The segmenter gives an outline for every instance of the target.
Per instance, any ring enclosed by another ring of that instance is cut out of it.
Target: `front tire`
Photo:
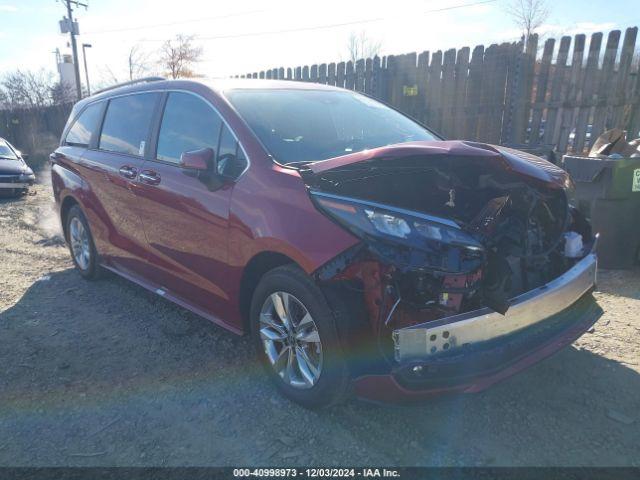
[[[254,293],[251,306],[251,334],[260,360],[272,380],[280,391],[291,400],[307,408],[325,407],[343,400],[347,393],[349,378],[335,324],[335,319],[320,289],[305,273],[295,266],[287,265],[272,270],[263,276]]]
[[[102,270],[98,263],[98,256],[88,223],[84,214],[79,206],[75,205],[70,209],[66,218],[65,232],[72,259],[76,268],[85,279],[94,280],[101,277]]]

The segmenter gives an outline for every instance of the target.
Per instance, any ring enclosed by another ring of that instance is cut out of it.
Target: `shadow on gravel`
[[[21,194],[19,195],[7,193],[0,191],[0,206],[25,201],[27,194]]]
[[[640,300],[640,266],[636,266],[627,270],[598,270],[598,286],[597,290],[611,295],[628,297]]]
[[[571,347],[539,365],[481,394],[443,398],[413,407],[379,407],[354,401],[319,412],[307,411],[281,398],[255,363],[248,338],[239,338],[128,282],[112,276],[100,282],[84,282],[73,269],[52,273],[48,280],[35,282],[14,306],[0,313],[0,465],[505,465],[629,465],[639,444],[640,375],[620,363]],[[619,410],[621,404],[634,406],[633,410]]]

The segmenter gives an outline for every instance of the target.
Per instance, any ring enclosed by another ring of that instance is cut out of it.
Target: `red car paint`
[[[246,333],[246,323],[241,310],[240,292],[245,267],[260,254],[273,253],[288,257],[309,274],[344,250],[356,244],[359,240],[316,210],[297,171],[276,165],[220,92],[197,82],[173,81],[146,84],[128,88],[126,92],[183,90],[196,93],[215,107],[238,137],[252,164],[238,181],[211,192],[195,178],[183,175],[178,168],[130,156],[68,146],[60,146],[51,157],[54,164],[52,171],[55,199],[61,207],[70,197],[81,205],[90,222],[94,239],[104,265],[152,291],[162,288],[167,292],[165,296],[236,333]],[[151,168],[159,172],[163,182],[156,187],[118,176],[118,169],[126,163],[140,171]],[[70,121],[88,101],[84,100],[74,107]],[[90,102],[109,97],[108,93],[91,97]]]
[[[256,137],[224,96],[224,89],[233,87],[256,88],[333,89],[327,86],[287,82],[235,81],[210,85],[189,81],[160,81],[127,87],[125,93],[183,91],[195,93],[215,108],[239,140],[250,162],[248,170],[236,180],[211,191],[197,179],[172,166],[139,157],[62,145],[51,155],[54,194],[62,215],[71,201],[79,204],[88,218],[102,265],[150,290],[154,291],[236,333],[246,333],[249,298],[243,297],[243,289],[254,261],[268,256],[287,259],[311,274],[341,253],[358,244],[360,240],[316,209],[297,170],[277,165]],[[555,166],[537,158],[531,162],[502,154],[494,147],[468,142],[438,141],[409,143],[368,150],[311,164],[309,168],[315,173],[358,162],[401,155],[435,155],[440,154],[471,155],[502,163],[515,172],[561,188],[567,181],[566,174]],[[573,330],[560,339],[553,339],[503,372],[466,384],[417,392],[404,389],[389,375],[366,375],[354,380],[358,395],[382,401],[421,398],[446,391],[476,391],[549,354],[577,334]],[[372,314],[380,304],[390,308],[390,299],[384,299],[382,279],[387,268],[375,262],[354,263],[342,274],[342,278],[360,278],[365,282],[367,307],[373,329],[381,327]],[[62,138],[77,115],[88,103],[108,99],[122,91],[100,94],[79,102],[74,108]],[[139,173],[147,173],[162,179],[156,186],[140,181]],[[119,172],[124,165],[136,174],[126,179]],[[452,276],[449,280],[453,286],[463,285],[467,280]],[[459,307],[459,298],[450,301]]]
[[[547,185],[564,186],[569,178],[566,172],[553,164],[541,158],[521,152],[514,156],[515,151],[504,147],[499,147],[473,142],[454,140],[456,141],[433,141],[411,142],[395,145],[391,145],[362,151],[314,163],[308,167],[316,174],[340,167],[375,159],[377,160],[416,156],[426,157],[445,154],[454,156],[482,158],[496,162],[500,162],[510,170],[524,176],[534,178]]]

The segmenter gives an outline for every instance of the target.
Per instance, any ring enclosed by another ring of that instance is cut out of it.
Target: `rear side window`
[[[182,153],[205,148],[211,148],[215,151],[217,147],[222,122],[219,116],[206,102],[195,96],[187,93],[174,92],[169,94],[164,112],[158,139],[157,152],[157,160],[178,164]]]
[[[80,115],[74,123],[67,135],[64,142],[67,145],[73,146],[88,147],[93,133],[98,129],[101,118],[102,108],[102,103],[94,103],[96,104],[89,105]]]
[[[99,143],[99,149],[115,152],[143,156],[145,151],[145,146],[155,105],[158,95],[154,93],[144,93],[115,98],[110,100],[105,117]]]

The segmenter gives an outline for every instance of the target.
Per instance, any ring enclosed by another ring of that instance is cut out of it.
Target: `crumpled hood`
[[[29,167],[21,160],[9,160],[0,158],[0,175],[18,175],[24,173],[33,173]]]
[[[562,188],[568,186],[570,181],[567,173],[563,170],[545,159],[520,151],[504,147],[475,142],[457,141],[433,141],[411,142],[380,147],[351,154],[306,164],[305,168],[316,174],[358,163],[364,163],[374,160],[387,160],[391,161],[400,157],[424,157],[426,162],[432,157],[441,157],[445,155],[480,158],[492,163],[499,162],[507,169],[513,172],[527,177],[536,179],[546,184]]]

